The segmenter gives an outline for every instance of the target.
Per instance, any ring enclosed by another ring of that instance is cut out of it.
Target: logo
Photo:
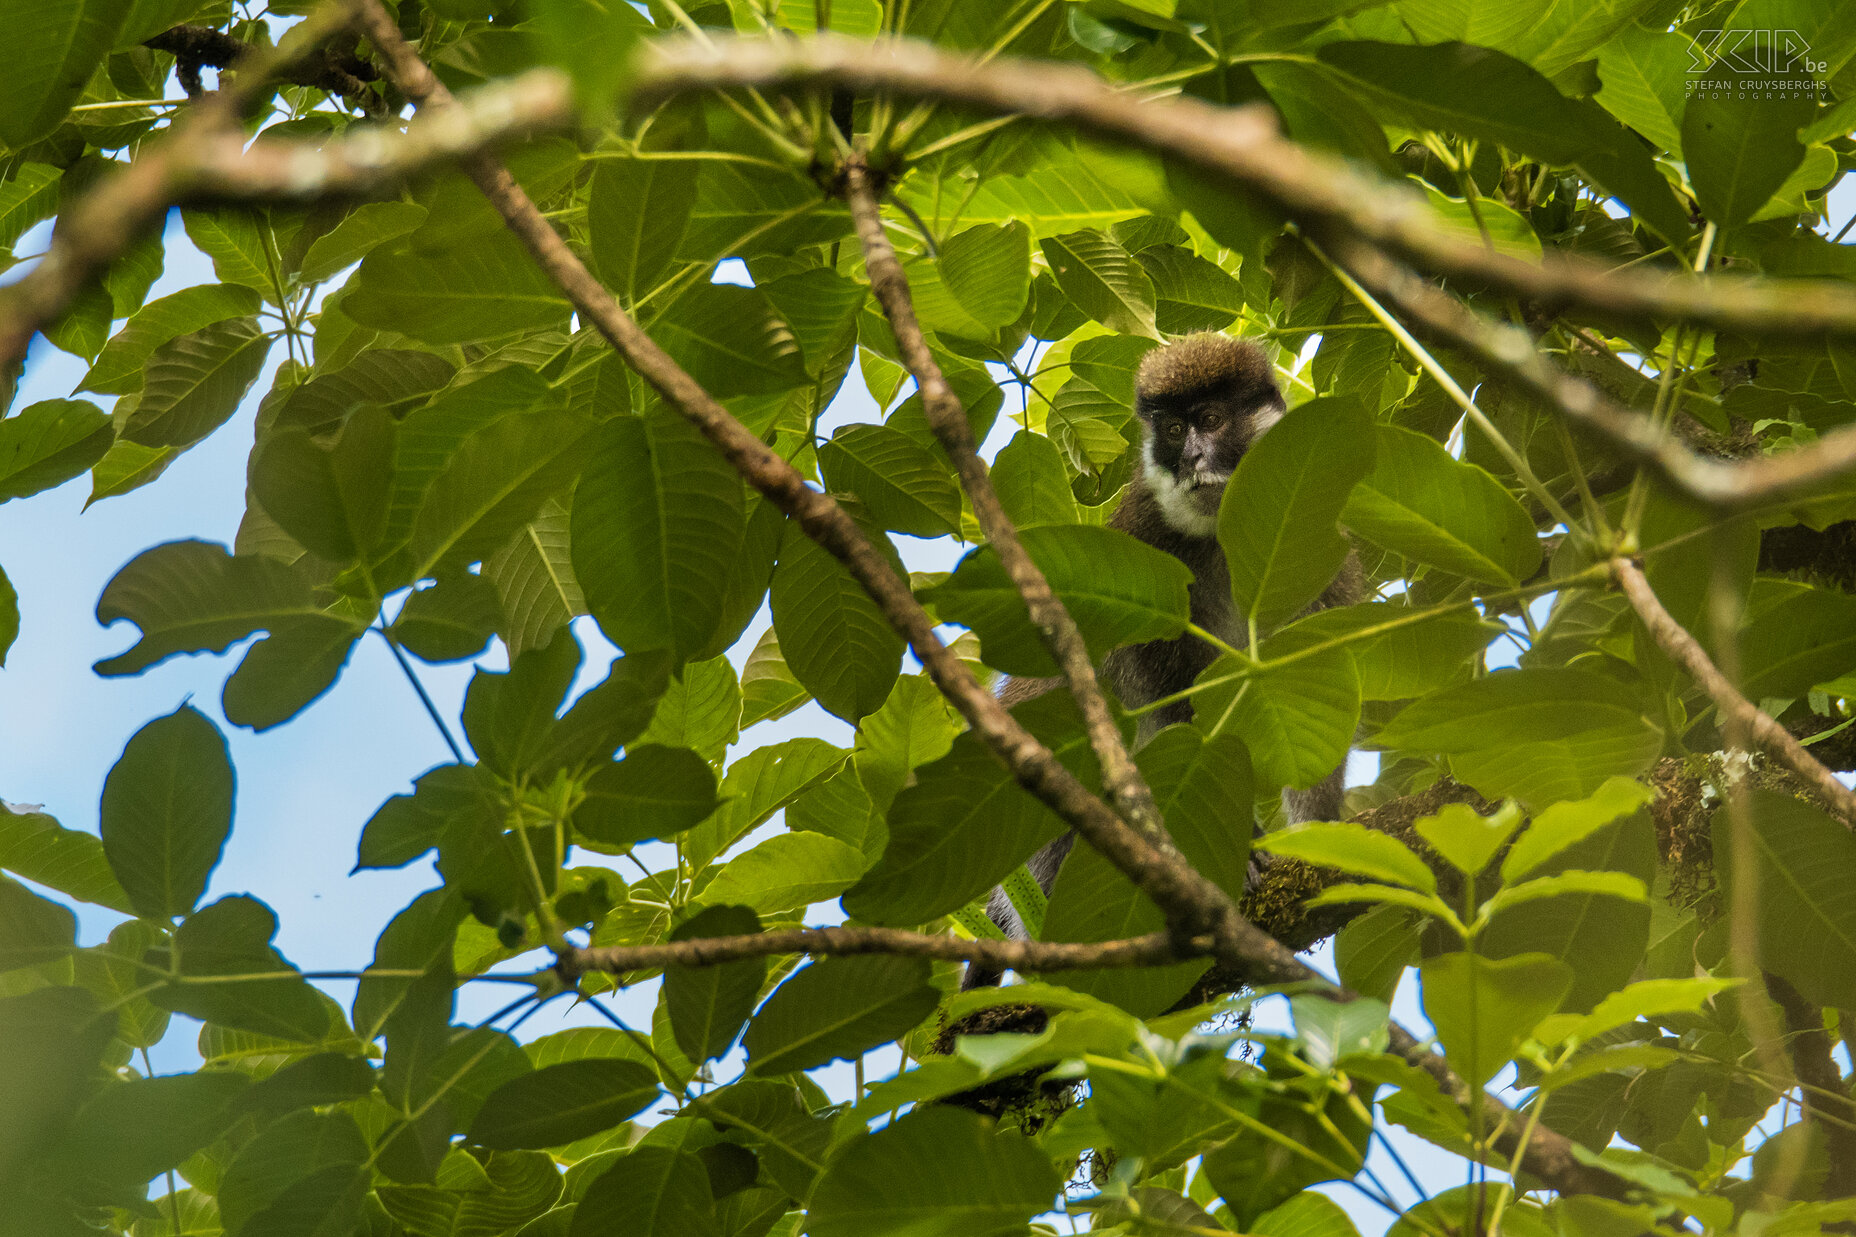
[[[1821,88],[1819,77],[1829,69],[1826,61],[1813,59],[1807,42],[1797,31],[1788,29],[1706,29],[1691,46],[1686,93],[1690,96],[1738,99],[1820,97]]]

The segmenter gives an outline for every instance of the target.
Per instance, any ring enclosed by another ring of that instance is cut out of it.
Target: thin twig
[[[1752,743],[1776,758],[1802,777],[1847,825],[1856,825],[1856,793],[1845,786],[1776,720],[1748,700],[1714,664],[1700,644],[1662,606],[1640,568],[1628,559],[1618,558],[1611,561],[1612,574],[1654,641],[1695,680],[1713,701],[1726,727],[1739,724]]]
[[[1183,950],[1164,932],[1098,943],[1065,943],[994,939],[963,939],[899,929],[862,926],[793,928],[748,935],[697,938],[655,945],[632,946],[568,947],[560,951],[558,969],[565,980],[593,971],[615,974],[668,966],[710,966],[747,958],[800,953],[818,956],[880,953],[931,958],[935,960],[977,962],[987,967],[1025,972],[1162,965],[1193,955],[1192,942]],[[1210,940],[1200,940],[1196,953],[1208,952]]]
[[[1024,547],[991,482],[964,409],[931,352],[915,314],[907,276],[884,230],[872,173],[856,159],[846,169],[846,196],[863,249],[872,290],[893,330],[903,361],[916,380],[929,425],[953,462],[962,487],[969,496],[979,524],[1059,666],[1083,716],[1088,738],[1101,766],[1104,789],[1124,818],[1157,845],[1173,848],[1151,791],[1132,759],[1097,680],[1090,655],[1076,623]]]
[[[451,752],[455,761],[460,764],[467,763],[465,756],[407,658],[390,632],[383,626],[375,626],[374,630],[380,635],[391,651],[403,674],[412,687],[425,710]]]

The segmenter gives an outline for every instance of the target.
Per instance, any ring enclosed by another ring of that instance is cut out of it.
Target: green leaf
[[[960,490],[946,468],[933,453],[904,433],[888,425],[854,424],[840,428],[818,451],[819,464],[828,490],[857,495],[874,520],[887,529],[919,537],[950,535],[958,532],[961,510]]]
[[[89,401],[51,400],[37,402],[0,422],[0,502],[24,497],[58,486],[92,467],[106,453],[114,437],[109,417]]]
[[[482,653],[499,624],[501,615],[495,587],[481,576],[465,571],[445,575],[435,586],[414,592],[406,599],[388,632],[394,641],[426,662],[445,662],[471,659]]]
[[[1610,776],[1631,776],[1647,768],[1662,749],[1662,731],[1643,715],[1640,696],[1615,680],[1581,669],[1542,667],[1498,672],[1458,687],[1445,688],[1409,706],[1382,729],[1377,742],[1390,749],[1449,754],[1455,774],[1488,797],[1513,796],[1528,805],[1589,796]]]
[[[1436,875],[1409,848],[1391,836],[1354,823],[1311,823],[1295,825],[1257,838],[1254,845],[1273,854],[1382,881],[1404,884],[1428,892],[1436,892]]]
[[[58,207],[60,182],[64,172],[63,168],[40,162],[22,162],[15,167],[6,182],[0,186],[0,248],[11,249],[32,226],[54,215]]]
[[[966,1110],[938,1104],[915,1110],[876,1133],[858,1136],[833,1160],[813,1192],[806,1230],[814,1237],[997,1237],[1022,1232],[1033,1217],[1050,1209],[1062,1183],[1038,1144],[1015,1133],[994,1133],[989,1122]]]
[[[358,621],[328,614],[318,620],[274,625],[268,636],[252,645],[222,691],[222,708],[228,721],[260,731],[289,720],[327,690],[339,675],[365,627]]]
[[[696,1065],[727,1055],[757,1002],[768,970],[768,959],[761,955],[708,966],[669,966],[664,969],[663,994],[675,1038],[685,1057]],[[669,935],[672,942],[708,937],[758,934],[762,929],[758,916],[745,906],[711,905],[681,924]]]
[[[812,540],[795,520],[787,522],[770,591],[773,624],[787,664],[795,677],[827,711],[854,723],[880,706],[898,678],[904,643],[863,588],[831,553]],[[861,526],[901,580],[907,576],[888,538],[864,521]]]
[[[1183,631],[1189,614],[1190,569],[1176,558],[1117,529],[1081,524],[1022,530],[1021,541],[1081,630],[1094,657],[1120,645],[1176,637]],[[942,620],[965,624],[978,634],[986,663],[1014,675],[1053,675],[1059,670],[993,548],[984,547],[965,557],[948,580],[926,594]]]
[[[1021,430],[999,452],[992,463],[991,478],[1007,515],[1021,531],[1040,526],[1075,524],[1078,519],[1078,508],[1060,450],[1047,436]]]
[[[16,639],[19,631],[20,619],[17,593],[4,571],[0,569],[0,667],[4,667],[6,655]]]
[[[635,1061],[606,1058],[589,1058],[544,1067],[506,1082],[488,1095],[471,1123],[468,1138],[483,1146],[501,1150],[554,1147],[610,1128],[645,1109],[660,1093],[654,1070]]]
[[[1359,675],[1351,652],[1338,646],[1251,673],[1241,681],[1233,679],[1201,694],[1195,701],[1195,724],[1214,734],[1226,724],[1247,743],[1259,774],[1266,783],[1304,788],[1316,785],[1343,762],[1358,727],[1361,705]],[[1267,639],[1259,651],[1265,659],[1279,658],[1319,642],[1319,636],[1298,626]],[[1227,653],[1200,675],[1200,682],[1209,683],[1230,677],[1244,667]]]
[[[1016,321],[1023,312],[1030,289],[1030,234],[1024,223],[1016,221],[1003,225],[980,224],[957,233],[940,246],[939,273],[949,295],[987,333]]]
[[[645,1145],[621,1155],[614,1165],[590,1183],[575,1209],[567,1237],[679,1237],[716,1232],[715,1204],[709,1175],[698,1155],[669,1147]]]
[[[1389,1012],[1387,1003],[1369,998],[1340,1002],[1322,995],[1306,994],[1291,998],[1297,1043],[1309,1063],[1323,1070],[1333,1070],[1340,1059],[1347,1056],[1380,1053],[1386,1049]]]
[[[705,648],[720,622],[732,565],[747,533],[743,485],[736,471],[687,421],[662,409],[645,418],[618,418],[601,427],[593,437],[587,471],[573,498],[572,551],[575,574],[600,629],[621,649],[670,649],[679,663]]]
[[[1155,320],[1156,302],[1153,284],[1141,265],[1123,248],[1098,231],[1080,231],[1041,239],[1042,251],[1060,288],[1071,301],[1091,318],[1118,333],[1156,339],[1160,337]]]
[[[232,825],[234,774],[225,740],[211,720],[185,704],[175,712],[145,725],[132,737],[104,783],[101,807],[101,836],[106,857],[139,916],[160,919],[189,913],[204,893],[210,873],[216,867]]]
[[[292,1194],[293,1189],[327,1174],[335,1179],[359,1169],[368,1157],[368,1143],[352,1115],[340,1109],[324,1113],[295,1111],[259,1131],[231,1157],[217,1192],[219,1213],[229,1233],[266,1231],[253,1224],[282,1199],[308,1203],[311,1191]],[[269,1218],[282,1219],[274,1210]]]
[[[1643,221],[1674,242],[1686,238],[1689,229],[1674,196],[1645,151],[1592,100],[1568,98],[1537,70],[1502,52],[1464,42],[1437,42],[1429,47],[1398,43],[1345,41],[1326,44],[1317,53],[1323,62],[1349,75],[1367,89],[1372,104],[1417,127],[1491,140],[1547,164],[1576,164],[1608,193],[1621,197]]]
[[[623,760],[602,766],[595,772],[573,817],[575,829],[605,846],[620,847],[648,839],[664,839],[691,828],[708,818],[720,804],[714,770],[701,756],[688,748],[649,743],[629,747]]]
[[[1741,866],[1731,813],[1725,807],[1716,812],[1712,823],[1714,862],[1731,900],[1744,880],[1758,882],[1758,943],[1761,965],[1785,978],[1812,1004],[1838,1008],[1856,1001],[1856,840],[1844,826],[1807,803],[1770,791],[1751,790],[1751,826],[1747,849],[1751,870]]]
[[[1376,425],[1374,469],[1353,489],[1340,521],[1355,534],[1413,560],[1476,580],[1515,586],[1533,574],[1542,559],[1534,523],[1514,497],[1493,477],[1475,465],[1452,459],[1440,444],[1426,435],[1396,426]]]
[[[92,490],[85,509],[99,501],[131,492],[157,479],[182,451],[172,447],[152,448],[118,439],[92,469]]]
[[[292,1062],[256,1084],[241,1097],[240,1106],[243,1110],[272,1115],[284,1114],[312,1107],[322,1107],[366,1098],[375,1088],[375,1070],[366,1059],[339,1052],[325,1052],[311,1055]]]
[[[431,574],[441,563],[468,564],[485,558],[536,516],[543,502],[565,490],[586,462],[587,424],[575,414],[549,409],[534,409],[498,418],[466,437],[432,478],[414,517],[410,539],[414,578]]]
[[[652,159],[648,153],[641,157],[603,157],[595,167],[586,215],[593,261],[605,284],[627,305],[655,286],[675,254],[696,202],[699,165],[693,161]]]
[[[514,1232],[549,1211],[561,1194],[562,1180],[558,1167],[548,1155],[533,1151],[495,1152],[474,1169],[462,1164],[458,1189],[423,1186],[380,1186],[375,1193],[391,1220],[414,1237],[461,1237],[465,1234],[500,1234]],[[335,1231],[348,1234],[358,1228],[359,1215]],[[447,1171],[458,1161],[451,1159],[444,1167]]]
[[[232,1105],[249,1084],[249,1079],[233,1071],[203,1071],[162,1077],[144,1078],[104,1086],[82,1106],[57,1151],[59,1156],[91,1175],[138,1187],[156,1175],[177,1166],[196,1151],[225,1134],[233,1119]]]
[[[298,268],[298,275],[304,282],[323,282],[363,259],[378,246],[412,232],[427,218],[426,207],[402,201],[382,201],[361,204],[348,213],[337,225],[311,243]]]
[[[0,1171],[10,1183],[19,1181],[12,1171],[25,1157],[41,1155],[50,1139],[55,1136],[86,1097],[94,1091],[105,1048],[110,1044],[117,1017],[115,1011],[99,1010],[96,998],[82,987],[47,986],[0,999],[0,1100],[8,1119],[0,1125]]]
[[[1331,1198],[1313,1191],[1306,1191],[1293,1196],[1249,1223],[1247,1231],[1259,1237],[1360,1237],[1358,1230],[1345,1210]]]
[[[1294,409],[1247,450],[1224,494],[1218,519],[1219,539],[1224,547],[1237,606],[1261,627],[1271,627],[1297,613],[1321,594],[1343,562],[1349,549],[1338,528],[1338,519],[1354,486],[1372,467],[1374,439],[1364,409],[1351,399],[1318,399]]]
[[[1583,800],[1553,804],[1537,814],[1509,851],[1501,866],[1503,882],[1511,883],[1526,877],[1559,852],[1584,840],[1597,831],[1649,804],[1656,795],[1652,789],[1632,779],[1615,777],[1604,782],[1595,793]]]
[[[186,447],[202,439],[230,418],[261,370],[272,343],[254,319],[240,318],[216,323],[171,339],[155,348],[146,365],[141,392],[120,432],[129,441],[148,447]]]
[[[691,748],[710,763],[720,763],[726,748],[739,737],[740,692],[733,667],[725,657],[685,663],[673,676],[645,731],[636,739],[639,744],[653,743]]]
[[[1768,201],[1805,158],[1805,149],[1797,136],[1798,130],[1812,119],[1815,109],[1811,96],[1801,93],[1739,90],[1700,90],[1689,96],[1682,120],[1682,150],[1692,185],[1705,215],[1724,231],[1732,232],[1748,221]]]
[[[890,837],[882,857],[842,899],[846,914],[865,923],[913,926],[958,909],[987,891],[1044,844],[1064,831],[1062,821],[1020,785],[975,734],[968,732],[957,737],[946,756],[917,770],[917,782],[898,792],[886,818]],[[1089,784],[1097,774],[1075,707],[1066,693],[1050,693],[1018,707],[1015,715],[1062,761]]]
[[[303,1043],[320,1042],[330,1029],[331,1017],[325,1001],[269,943],[277,930],[276,916],[264,903],[243,894],[224,897],[187,917],[175,932],[173,953],[180,969],[179,976],[150,997],[157,1005],[210,1023]],[[228,978],[245,975],[277,976],[244,980]],[[158,949],[151,960],[166,963]],[[209,977],[212,982],[188,982]]]
[[[690,288],[649,325],[653,337],[697,382],[718,399],[785,392],[808,383],[803,357],[790,328],[776,313],[764,292],[732,284],[699,283]]]
[[[483,562],[482,577],[493,584],[500,600],[502,617],[498,630],[512,657],[548,643],[563,624],[587,612],[585,600],[571,561],[568,508],[557,499],[544,500],[538,516]]]
[[[0,111],[0,144],[18,151],[50,133],[59,125],[113,45],[117,33],[132,6],[131,0],[14,0],[4,8],[9,50],[17,58]]]
[[[743,1038],[751,1073],[766,1076],[810,1069],[836,1059],[851,1059],[878,1045],[895,1040],[926,1018],[939,1003],[940,993],[929,981],[931,969],[926,959],[876,955],[829,957],[807,965],[780,985],[757,1012]]]
[[[1664,30],[1652,30],[1633,22],[1620,29],[1598,49],[1598,70],[1603,86],[1595,98],[1606,110],[1661,149],[1675,155],[1681,153],[1681,118],[1686,105],[1686,75],[1693,43],[1686,35]]]
[[[199,541],[177,541],[144,551],[112,577],[97,605],[97,620],[105,625],[126,617],[141,628],[141,638],[128,651],[95,664],[96,672],[106,676],[135,674],[179,652],[221,651],[259,628],[275,634],[333,628],[356,633],[350,621],[328,613],[317,601],[309,583],[299,569],[267,557],[232,557],[223,546]]]
[[[49,962],[68,955],[76,946],[76,917],[70,909],[34,893],[14,881],[0,875],[0,972]]]
[[[768,917],[833,898],[858,881],[867,865],[860,849],[819,833],[778,833],[730,860],[701,891],[701,900],[716,905],[744,905]]]
[[[257,290],[265,300],[276,303],[278,288],[271,275],[275,258],[268,223],[255,207],[234,203],[215,207],[190,207],[182,210],[182,221],[191,242],[211,259],[218,279],[226,283],[247,286]]]
[[[1740,688],[1753,700],[1800,697],[1816,685],[1835,678],[1856,663],[1856,598],[1838,590],[1815,588],[1788,580],[1760,577],[1753,584],[1739,641],[1744,647]]]
[[[31,807],[0,802],[0,868],[74,898],[102,906],[126,915],[133,913],[129,899],[112,872],[101,841],[96,835],[64,828],[54,819]]]
[[[1522,822],[1521,813],[1511,805],[1503,805],[1486,817],[1465,803],[1445,804],[1437,814],[1418,819],[1411,827],[1429,846],[1466,876],[1473,877],[1479,874]]]
[[[1548,1047],[1568,1040],[1585,1041],[1641,1019],[1663,1014],[1695,1012],[1720,993],[1746,982],[1739,979],[1701,976],[1678,979],[1654,979],[1638,981],[1606,997],[1587,1015],[1554,1015],[1536,1028],[1536,1037]]]
[[[1644,956],[1651,929],[1651,907],[1642,902],[1593,892],[1573,892],[1535,900],[1492,914],[1476,941],[1481,954],[1493,958],[1525,953],[1547,953],[1574,967],[1575,981],[1564,1008],[1583,1010],[1627,982]],[[1562,849],[1536,871],[1544,876],[1575,872],[1596,872],[1623,875],[1647,886],[1658,878],[1658,853],[1655,831],[1647,811],[1622,816],[1575,844]]]
[[[1471,659],[1500,634],[1502,627],[1467,604],[1412,621],[1411,609],[1396,602],[1371,602],[1320,610],[1283,629],[1274,640],[1299,642],[1302,646],[1330,640],[1344,640],[1359,674],[1361,697],[1365,700],[1408,700],[1469,676]]]
[[[858,321],[870,289],[828,267],[812,267],[758,285],[780,319],[784,320],[801,350],[807,373],[825,384],[823,395],[835,389],[849,360],[857,333]]]
[[[1136,257],[1155,286],[1157,301],[1156,322],[1168,336],[1224,328],[1245,308],[1241,284],[1221,268],[1183,246],[1159,245],[1142,250]]]
[[[435,252],[403,244],[371,251],[351,280],[341,308],[360,325],[403,334],[429,344],[463,343],[564,326],[571,308],[563,293],[536,265],[517,237],[501,230],[477,234]]]
[[[846,752],[822,740],[805,737],[757,748],[729,765],[722,787],[723,804],[718,812],[681,842],[687,862],[698,870],[811,788],[837,772],[844,764]]]
[[[248,318],[257,312],[261,300],[253,289],[233,284],[201,284],[172,293],[142,307],[106,345],[78,388],[105,394],[127,395],[143,389],[145,366],[156,349],[174,339],[229,320]]]
[[[1502,888],[1483,905],[1488,914],[1495,914],[1514,906],[1540,899],[1569,895],[1591,895],[1613,897],[1636,902],[1646,902],[1648,896],[1646,884],[1640,878],[1619,872],[1567,871],[1522,882]]]
[[[777,720],[805,703],[810,696],[793,675],[780,650],[776,631],[769,625],[751,651],[740,677],[741,711],[739,726],[743,730],[762,721]]]
[[[1509,1062],[1518,1047],[1540,1021],[1556,1009],[1573,983],[1572,967],[1544,954],[1524,954],[1497,961],[1469,953],[1449,953],[1427,959],[1421,966],[1423,1008],[1444,1047],[1447,1060],[1470,1087],[1481,1088]]]
[[[1342,983],[1365,995],[1390,1003],[1396,993],[1405,968],[1416,961],[1422,927],[1425,921],[1414,916],[1405,908],[1383,903],[1346,924],[1335,937],[1334,951],[1337,971]]]
[[[421,894],[394,916],[378,938],[369,971],[432,971],[443,984],[445,1010],[449,1011],[453,952],[457,928],[465,913],[461,900],[444,889],[434,889]],[[351,1017],[357,1036],[365,1042],[373,1041],[388,1024],[393,1015],[409,1002],[417,1004],[414,984],[425,984],[427,979],[364,973],[356,988]]]
[[[359,409],[342,427],[339,438],[332,444],[321,443],[302,428],[284,428],[265,436],[251,456],[248,478],[253,495],[271,518],[300,545],[332,563],[349,563],[374,549],[384,531],[396,446],[396,423],[381,406]]]

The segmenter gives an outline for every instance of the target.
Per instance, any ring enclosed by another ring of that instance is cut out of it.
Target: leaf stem
[[[384,625],[380,624],[373,628],[387,644],[405,677],[412,687],[425,710],[458,764],[468,763],[462,751],[404,653]]]

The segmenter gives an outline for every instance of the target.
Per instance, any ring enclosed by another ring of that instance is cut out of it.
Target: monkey
[[[1226,559],[1215,533],[1224,491],[1245,453],[1287,410],[1267,356],[1257,344],[1216,333],[1190,334],[1145,355],[1136,372],[1134,409],[1142,429],[1141,465],[1107,523],[1179,559],[1191,570],[1190,611],[1192,623],[1235,645],[1245,640],[1248,625],[1233,603]],[[1117,648],[1105,656],[1097,675],[1126,707],[1139,707],[1187,688],[1217,658],[1216,649],[1187,632],[1178,637]],[[1338,819],[1344,785],[1344,764],[1310,790],[1284,790],[1284,808],[1291,822]],[[1338,574],[1307,612],[1362,601],[1367,591],[1358,557],[1350,553]],[[1068,832],[1030,858],[1028,868],[1048,896],[1075,836]],[[1192,702],[1183,699],[1143,715],[1136,730],[1137,748],[1167,725],[1192,720]],[[1009,708],[1063,684],[1060,678],[1007,678],[998,695]],[[1028,935],[1002,889],[995,889],[988,904],[989,916],[1014,938]],[[996,985],[1000,975],[970,965],[963,987]]]

